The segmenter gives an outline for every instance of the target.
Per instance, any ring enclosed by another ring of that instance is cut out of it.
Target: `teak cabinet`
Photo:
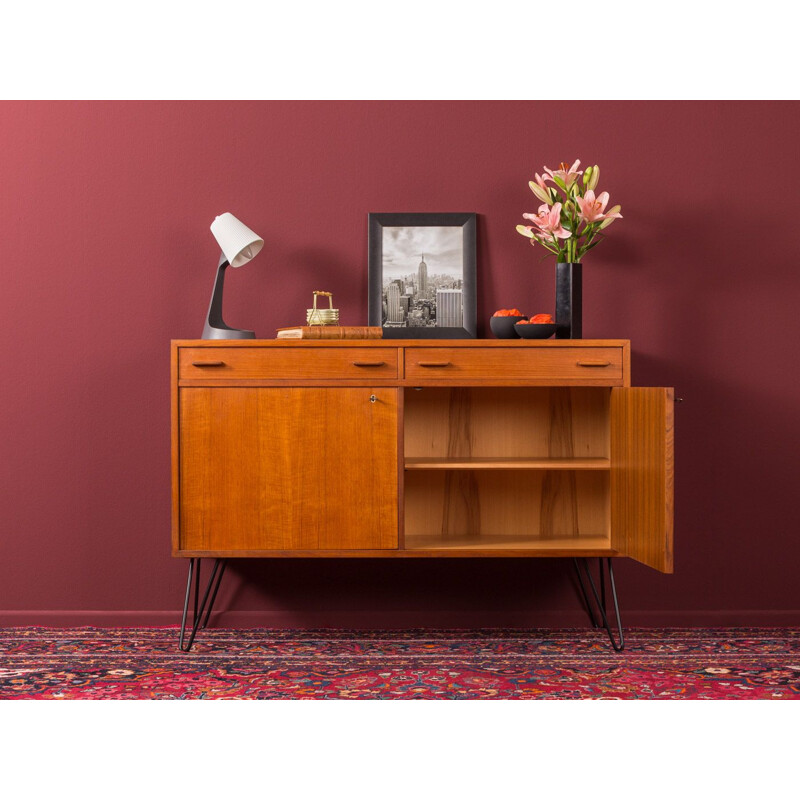
[[[673,389],[631,387],[628,340],[327,340],[270,340],[212,341],[181,340],[172,342],[172,555],[193,559],[245,557],[629,557],[662,572],[672,572]]]

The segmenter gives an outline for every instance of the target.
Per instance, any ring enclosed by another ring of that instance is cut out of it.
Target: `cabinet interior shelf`
[[[435,457],[405,457],[405,470],[570,470],[610,470],[610,458],[536,458],[454,457],[449,458]]]
[[[444,539],[438,536],[424,535],[407,535],[405,539],[405,550],[434,550],[438,551],[455,550],[469,551],[530,550],[544,553],[555,551],[574,551],[606,553],[610,554],[615,552],[611,547],[609,536],[600,535],[588,536],[567,536],[547,538],[519,535],[497,536],[455,536]]]

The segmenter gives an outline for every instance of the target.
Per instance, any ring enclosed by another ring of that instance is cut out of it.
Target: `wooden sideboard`
[[[628,340],[253,340],[223,341],[180,340],[172,342],[172,554],[191,559],[183,625],[193,581],[197,624],[200,558],[218,558],[198,615],[219,586],[225,559],[241,557],[561,557],[610,559],[624,555],[662,572],[672,572],[673,389],[630,387],[630,348]]]

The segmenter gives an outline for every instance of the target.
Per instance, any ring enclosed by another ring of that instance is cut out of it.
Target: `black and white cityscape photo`
[[[382,273],[381,326],[388,328],[461,328],[463,324],[464,258],[463,247],[463,230],[461,226],[407,226],[397,227],[383,226],[382,231]]]

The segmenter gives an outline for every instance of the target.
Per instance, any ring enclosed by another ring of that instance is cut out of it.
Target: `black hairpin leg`
[[[594,606],[598,608],[602,622],[615,651],[619,652],[624,649],[624,637],[615,585],[612,562],[611,558],[599,558],[600,582],[600,591],[599,596],[586,559],[579,559],[575,558],[574,562],[581,590],[593,627],[600,627],[594,612]],[[618,636],[616,640],[613,634],[606,610],[606,595],[604,561],[607,567]],[[581,563],[588,579],[595,605],[591,603],[581,571]]]
[[[199,627],[206,628],[213,607],[226,565],[224,559],[216,559],[201,602],[198,607],[200,587],[200,576],[201,558],[191,558],[189,562],[189,570],[181,626],[179,645],[181,651],[188,652],[191,648]],[[192,629],[187,643],[184,647],[187,619],[190,597],[194,588]],[[209,593],[211,597],[209,603]]]
[[[593,628],[599,627],[594,612],[592,603],[590,601],[581,572],[578,558],[572,558],[573,562],[578,579],[578,584],[580,588],[587,613],[588,614]],[[586,559],[580,559],[581,563]]]

